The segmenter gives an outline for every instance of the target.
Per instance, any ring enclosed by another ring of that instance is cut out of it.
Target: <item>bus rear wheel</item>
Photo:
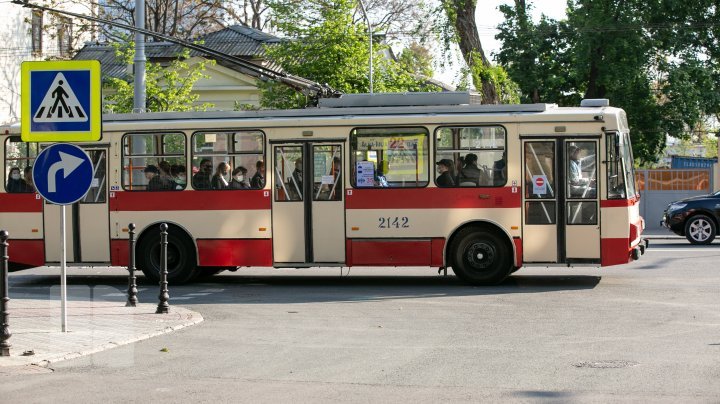
[[[467,228],[460,231],[455,238],[451,251],[452,257],[452,269],[459,278],[468,283],[476,285],[495,285],[507,278],[513,269],[512,254],[506,242],[500,237],[493,233],[474,228]]]
[[[195,273],[197,266],[195,247],[189,237],[181,229],[171,226],[168,230],[167,262],[168,276],[168,282],[174,284],[179,284],[187,282],[192,278]],[[144,236],[139,242],[136,259],[138,267],[142,270],[146,278],[152,282],[158,282],[160,278],[160,235],[159,231],[151,231]]]

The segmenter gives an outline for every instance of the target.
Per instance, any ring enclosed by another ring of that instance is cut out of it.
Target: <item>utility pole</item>
[[[373,49],[372,26],[364,4],[363,0],[358,0],[363,12],[363,14],[367,23],[368,28],[369,42],[369,90],[370,94],[373,94]]]
[[[135,38],[134,73],[134,107],[133,112],[141,113],[146,111],[146,101],[145,70],[146,61],[145,52],[145,35],[140,31],[135,31]],[[144,30],[145,26],[145,0],[135,0],[135,24],[138,29]]]

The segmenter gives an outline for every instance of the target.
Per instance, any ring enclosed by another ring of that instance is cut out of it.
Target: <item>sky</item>
[[[514,4],[514,0],[478,0],[475,17],[482,46],[487,56],[492,59],[492,53],[498,52],[501,45],[499,41],[494,38],[498,31],[496,27],[503,22],[503,16],[497,7],[503,4]],[[542,14],[554,19],[561,19],[565,17],[565,10],[567,6],[567,0],[532,0],[534,7],[532,11],[533,19],[537,21]],[[436,78],[448,83],[455,84],[457,80],[455,78],[459,67],[457,62],[454,62],[452,67],[444,69],[440,67],[436,67]],[[455,59],[460,57],[459,50],[455,54]]]

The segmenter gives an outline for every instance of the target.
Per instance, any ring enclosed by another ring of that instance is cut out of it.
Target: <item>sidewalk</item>
[[[170,306],[170,314],[155,314],[156,304],[138,304],[138,308],[124,307],[124,302],[90,301],[68,301],[67,318],[67,333],[61,333],[60,300],[12,299],[9,303],[9,329],[12,335],[8,341],[12,345],[10,349],[11,357],[0,357],[0,374],[3,367],[31,365],[48,366],[55,362],[91,354],[119,346],[128,344],[178,330],[202,322],[203,318],[199,313],[176,306]],[[32,351],[33,355],[23,356],[26,351]]]
[[[647,229],[642,232],[642,237],[652,240],[654,239],[658,240],[663,239],[676,239],[681,240],[679,239],[685,240],[685,238],[677,235],[668,229],[661,228],[663,229]]]

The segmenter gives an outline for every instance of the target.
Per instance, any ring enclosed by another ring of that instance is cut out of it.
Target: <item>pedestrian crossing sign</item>
[[[101,139],[101,93],[100,62],[96,60],[84,60],[82,61],[43,61],[23,62],[21,72],[21,136],[23,141],[29,142],[48,141],[52,142],[75,141],[95,141]]]

